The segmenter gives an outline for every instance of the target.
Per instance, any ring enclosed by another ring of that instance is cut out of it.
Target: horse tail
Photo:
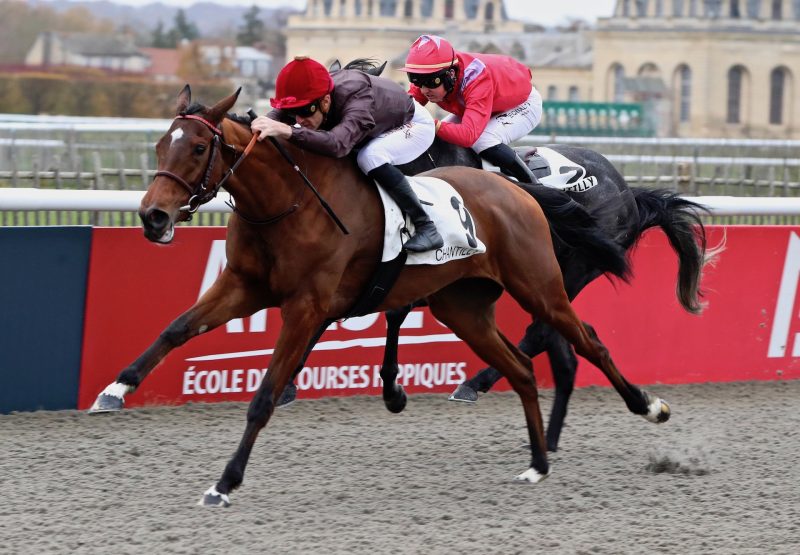
[[[540,205],[549,223],[551,232],[557,249],[567,248],[576,251],[587,265],[596,269],[603,273],[609,273],[627,281],[630,275],[630,268],[625,248],[613,239],[614,238],[601,228],[597,218],[582,205],[560,190],[543,186],[533,187],[520,184]]]
[[[705,229],[699,216],[708,210],[699,204],[683,198],[671,191],[660,189],[650,189],[631,187],[639,212],[639,229],[635,236],[637,240],[645,230],[654,227],[660,227],[667,237],[679,261],[676,295],[682,307],[690,313],[700,314],[707,304],[701,301],[704,292],[699,288],[705,264],[713,261],[724,248],[723,244],[708,250]]]

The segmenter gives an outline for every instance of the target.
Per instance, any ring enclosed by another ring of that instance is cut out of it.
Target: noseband
[[[211,150],[203,176],[197,185],[193,187],[181,176],[165,170],[156,171],[155,177],[163,176],[171,179],[188,191],[190,195],[187,205],[180,207],[180,210],[193,214],[204,204],[215,198],[220,189],[252,149],[257,139],[257,135],[254,135],[250,142],[221,179],[212,188],[208,185],[215,162],[222,147],[238,153],[237,148],[224,142],[222,138],[222,131],[206,119],[192,114],[181,114],[174,119],[193,119],[201,122],[214,134],[211,143]]]

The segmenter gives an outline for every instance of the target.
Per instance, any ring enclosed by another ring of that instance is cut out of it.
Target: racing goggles
[[[424,87],[430,89],[434,89],[443,84],[443,79],[445,72],[436,72],[438,73],[426,74],[409,73],[408,76],[410,82],[414,85],[420,88]]]
[[[290,108],[286,108],[282,110],[284,113],[290,117],[296,117],[307,118],[312,116],[319,111],[320,107],[319,106],[320,100],[316,100],[304,106]]]

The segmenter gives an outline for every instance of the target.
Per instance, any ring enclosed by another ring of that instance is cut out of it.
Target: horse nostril
[[[154,231],[159,231],[164,229],[169,224],[169,215],[162,210],[156,208],[148,209],[145,214],[140,216],[144,225]]]

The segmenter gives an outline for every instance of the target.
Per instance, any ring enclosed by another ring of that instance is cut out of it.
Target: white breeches
[[[399,165],[409,163],[423,154],[433,142],[435,135],[435,123],[428,110],[414,100],[415,112],[413,118],[406,124],[388,131],[374,138],[361,149],[357,156],[357,163],[361,170],[366,173],[385,164]]]
[[[509,144],[527,135],[540,123],[542,115],[542,97],[534,86],[527,100],[515,108],[493,115],[489,120],[483,132],[471,147],[475,152],[479,153],[488,148],[501,144]],[[454,115],[446,116],[445,121],[457,122],[461,120]]]

